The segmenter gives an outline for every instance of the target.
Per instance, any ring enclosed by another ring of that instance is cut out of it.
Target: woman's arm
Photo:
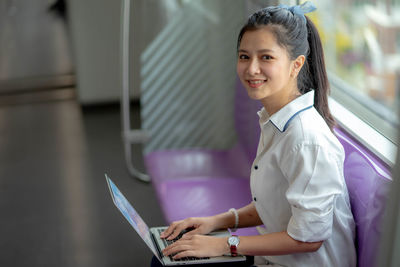
[[[174,222],[161,235],[162,238],[174,239],[177,236],[184,230],[188,228],[193,228],[195,229],[185,234],[185,236],[189,236],[197,234],[207,234],[215,230],[219,229],[223,229],[230,228],[234,227],[235,221],[235,215],[231,212],[228,211],[214,216],[209,217],[195,218],[188,218],[184,220],[180,221]],[[255,208],[254,203],[250,203],[250,204],[238,210],[239,220],[239,227],[248,227],[263,224]]]
[[[239,209],[238,211],[239,219],[239,223],[238,228],[257,226],[263,224],[257,212],[255,207],[254,202],[253,202],[248,205]],[[216,229],[223,229],[230,228],[234,227],[235,222],[235,218],[233,213],[228,211],[229,212],[222,213],[215,216],[218,223]]]
[[[239,254],[248,255],[280,255],[304,252],[312,252],[319,249],[323,242],[304,242],[298,241],[289,236],[287,232],[281,232],[268,234],[257,236],[241,236],[239,245],[237,250]],[[173,258],[177,258],[192,256],[196,257],[217,256],[231,253],[227,241],[228,237],[215,237],[200,235],[203,233],[196,231],[202,227],[199,228],[189,232],[182,237],[179,241],[166,248],[163,252],[165,256],[176,254]],[[190,222],[194,222],[204,220],[210,220],[213,230],[233,227],[235,222],[235,218],[232,212],[228,211],[211,217],[201,218],[190,218],[177,223],[177,225],[171,228],[172,233],[170,237],[173,238],[174,233],[180,232],[180,228],[184,226]],[[239,218],[239,227],[248,227],[263,224],[256,210],[253,202],[248,205],[238,210]]]
[[[317,251],[322,245],[323,241],[313,242],[304,242],[293,239],[286,231],[281,232],[273,233],[257,236],[246,236],[240,237],[240,242],[238,246],[238,253],[245,255],[281,255],[297,253],[312,252]]]
[[[240,236],[240,242],[237,248],[237,253],[245,255],[281,255],[297,253],[312,252],[317,251],[322,245],[323,241],[315,242],[304,242],[298,241],[289,236],[286,232],[277,232],[279,233],[274,233],[257,236]],[[230,249],[227,241],[228,237],[213,237],[201,235],[194,235],[190,236],[186,236],[162,251],[165,256],[176,254],[174,257],[176,259],[193,256],[195,257],[218,256],[226,254],[230,254]]]

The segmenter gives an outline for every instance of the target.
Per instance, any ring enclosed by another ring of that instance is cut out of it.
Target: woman
[[[343,174],[344,150],[333,133],[334,121],[328,107],[328,94],[329,88],[320,38],[315,26],[304,14],[315,9],[311,3],[307,2],[301,6],[289,6],[268,7],[253,14],[241,31],[238,38],[238,50],[237,73],[250,98],[258,100],[264,105],[259,113],[261,133],[257,154],[252,167],[250,182],[253,202],[238,210],[232,209],[224,213],[204,218],[190,218],[172,223],[162,236],[170,240],[187,228],[194,228],[180,240],[163,251],[164,255],[172,255],[176,258],[191,256],[199,257],[232,254],[254,255],[256,263],[262,265],[272,264],[287,266],[356,266],[356,254],[354,244],[355,226],[350,207],[347,190]],[[228,238],[218,238],[203,235],[217,229],[255,226],[265,224],[266,232],[258,236],[244,236]]]

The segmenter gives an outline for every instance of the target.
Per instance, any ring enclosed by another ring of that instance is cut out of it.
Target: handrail
[[[134,167],[132,161],[132,143],[143,143],[147,138],[147,134],[143,130],[139,129],[132,130],[130,120],[130,81],[129,77],[130,69],[129,60],[130,42],[130,0],[123,0],[122,7],[122,15],[121,24],[122,28],[121,37],[121,51],[122,73],[122,86],[121,103],[122,137],[124,145],[125,158],[127,167],[130,174],[142,181],[146,182],[150,182],[150,177],[146,174],[141,172]]]

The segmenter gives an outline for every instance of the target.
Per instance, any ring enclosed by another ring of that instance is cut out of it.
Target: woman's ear
[[[292,60],[292,65],[291,76],[292,78],[296,78],[301,69],[305,62],[305,56],[303,55],[299,55],[293,62]]]

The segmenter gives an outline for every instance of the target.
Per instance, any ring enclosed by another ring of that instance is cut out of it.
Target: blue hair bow
[[[300,5],[290,6],[282,4],[277,7],[283,8],[288,10],[294,14],[299,16],[302,17],[303,20],[306,24],[306,19],[304,15],[305,14],[313,11],[317,9],[316,8],[314,4],[308,1],[307,1]]]

